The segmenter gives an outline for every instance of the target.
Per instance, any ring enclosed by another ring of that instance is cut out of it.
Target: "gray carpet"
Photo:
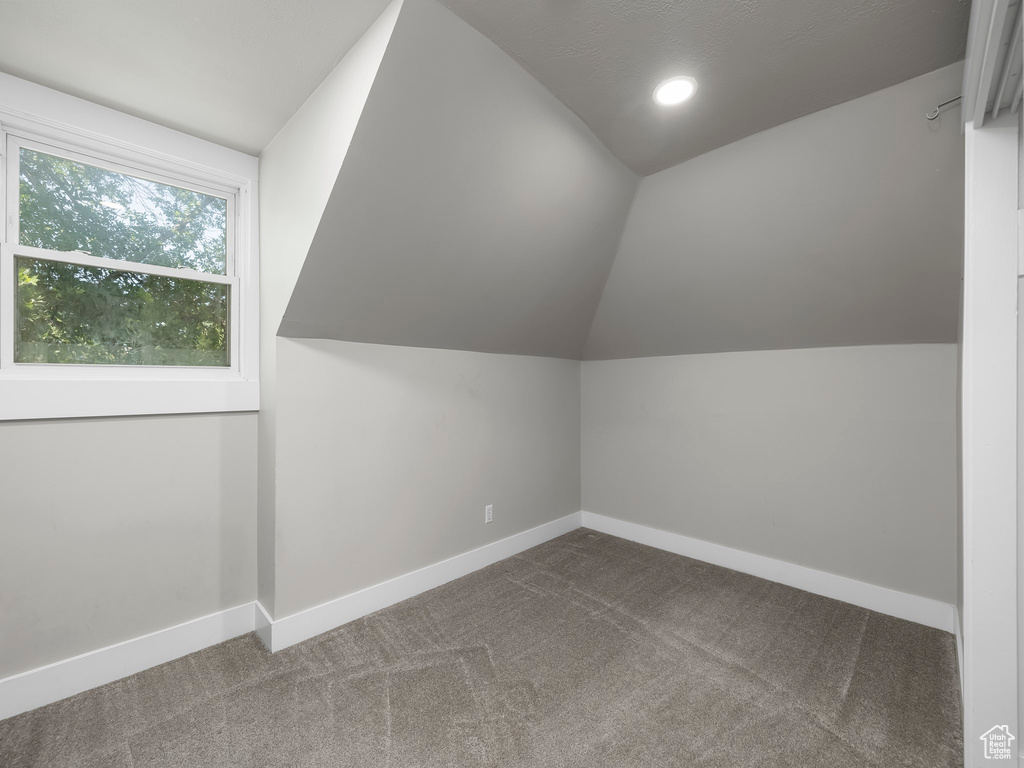
[[[457,581],[271,656],[252,634],[0,723],[0,765],[9,768],[72,766],[76,768],[385,766],[391,768],[438,766],[690,766],[730,768],[908,766],[939,768],[963,765],[955,642],[951,635],[745,575],[581,529]]]

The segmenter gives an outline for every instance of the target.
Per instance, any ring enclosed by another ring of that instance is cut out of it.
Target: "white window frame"
[[[258,410],[259,401],[258,363],[259,343],[257,225],[256,219],[257,163],[255,158],[0,74],[0,186],[0,209],[4,217],[0,232],[0,420]],[[229,288],[229,366],[217,367],[16,363],[14,359],[16,324],[16,284],[14,262],[17,255],[111,269],[228,284]],[[104,258],[77,252],[61,253],[18,244],[17,206],[7,196],[19,190],[17,158],[21,146],[158,182],[191,189],[227,199],[228,233],[226,274],[221,275]],[[42,113],[27,113],[9,104],[26,93]],[[104,133],[89,129],[101,116]],[[137,142],[139,137],[151,139],[144,145]],[[52,119],[56,110],[64,120]]]

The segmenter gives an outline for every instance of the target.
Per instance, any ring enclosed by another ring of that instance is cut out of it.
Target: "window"
[[[16,284],[13,357],[3,363],[50,365],[136,365],[230,367],[231,293],[238,293],[228,249],[234,197],[230,192],[192,189],[146,178],[89,157],[8,135],[9,183],[9,238]]]
[[[258,405],[255,370],[257,347],[256,277],[249,179],[65,126],[6,115],[0,105],[0,144],[2,148],[4,225],[0,251],[0,419],[255,409]],[[186,136],[181,143],[199,143]]]

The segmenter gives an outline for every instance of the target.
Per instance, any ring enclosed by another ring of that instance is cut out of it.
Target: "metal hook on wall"
[[[926,114],[926,119],[930,121],[937,119],[941,111],[946,107],[961,100],[961,96],[957,96],[953,98],[941,103],[931,112]]]

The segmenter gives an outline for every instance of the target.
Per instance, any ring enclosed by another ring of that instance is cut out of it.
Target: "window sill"
[[[255,381],[233,380],[118,380],[55,378],[11,378],[0,379],[0,421],[115,416],[254,411],[259,410],[259,383]]]

